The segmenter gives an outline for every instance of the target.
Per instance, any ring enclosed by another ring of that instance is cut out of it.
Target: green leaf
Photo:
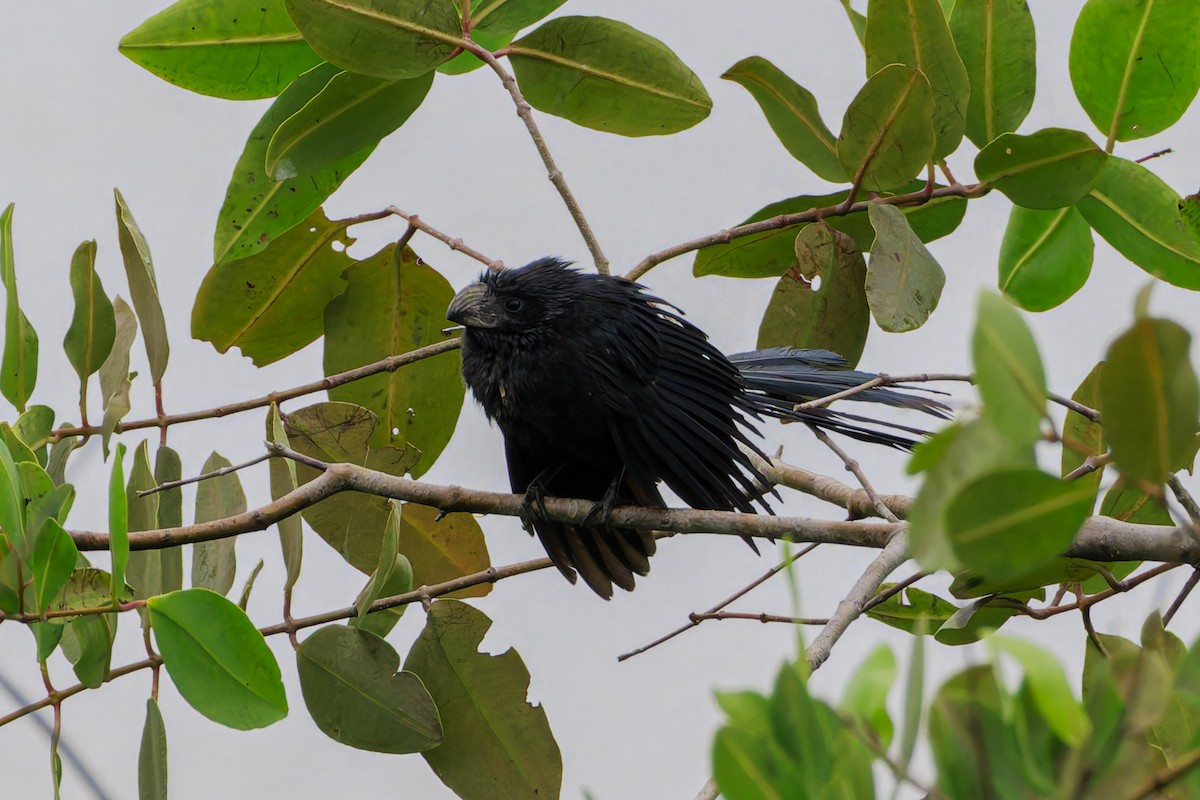
[[[386,581],[379,587],[377,599],[411,592],[414,586],[412,566],[407,557],[398,553],[393,559],[393,566]],[[370,614],[355,621],[354,627],[381,637],[386,637],[398,622],[408,606],[401,605]]]
[[[17,466],[12,457],[8,444],[0,440],[0,528],[19,557],[25,557],[35,542],[27,541],[25,523],[25,503],[20,476]]]
[[[464,51],[438,66],[436,71],[443,74],[452,75],[464,74],[484,66],[484,62],[470,52]],[[488,32],[475,29],[471,33],[472,40],[489,51],[493,52],[507,46],[515,36],[515,32],[498,35],[492,35]]]
[[[103,418],[101,424],[102,445],[104,458],[107,459],[109,452],[109,443],[119,421],[125,417],[131,409],[131,388],[132,380],[137,377],[137,372],[131,372],[117,387],[105,405]]]
[[[373,634],[338,625],[328,625],[317,631],[303,642],[297,652],[297,667],[305,703],[318,729],[336,741],[359,749],[389,753],[408,753],[424,751],[439,745],[444,734],[437,707],[419,677],[410,671],[398,671],[401,659],[387,642]]]
[[[1174,522],[1166,508],[1158,501],[1145,492],[1132,486],[1124,478],[1118,478],[1106,493],[1101,503],[1100,514],[1131,523],[1156,525],[1173,526]]]
[[[236,572],[235,536],[194,544],[191,578],[192,585],[208,589],[222,595],[226,595],[232,586]],[[236,471],[202,480],[197,487],[195,519],[197,524],[224,519],[244,513],[247,509],[247,501]],[[214,451],[203,464],[202,473],[206,475],[232,466],[230,461]]]
[[[776,285],[758,331],[757,348],[785,346],[802,349],[827,349],[839,354],[853,367],[861,356],[869,330],[870,312],[865,294],[866,262],[851,236],[819,223],[804,227],[795,239],[797,268],[787,272]]]
[[[0,437],[8,449],[13,459],[16,464],[27,463],[37,463],[37,459],[32,450],[16,433],[8,422],[0,422]]]
[[[1101,407],[1106,433],[1117,467],[1126,478],[1160,487],[1191,451],[1200,421],[1200,388],[1189,355],[1191,337],[1180,325],[1167,320],[1141,317],[1110,345],[1100,388]]]
[[[755,56],[740,61],[728,69],[721,77],[743,86],[757,102],[776,136],[792,156],[807,166],[820,178],[835,183],[845,182],[848,176],[837,157],[836,139],[821,119],[816,99],[809,91],[795,82],[768,60]]]
[[[407,247],[399,251],[392,244],[369,258],[354,264],[342,274],[348,285],[346,291],[327,305],[324,318],[325,343],[324,372],[330,375],[444,339],[441,330],[445,322],[442,312],[455,294],[445,277],[423,262]],[[465,392],[460,374],[457,352],[329,389],[330,400],[355,403],[374,411],[380,422],[368,444],[374,448],[389,446],[420,451],[420,458],[410,469],[415,478],[428,470],[448,443],[457,423]]]
[[[865,48],[865,38],[867,21],[866,16],[853,9],[849,0],[840,0],[844,10],[859,41]]]
[[[181,547],[131,552],[127,574],[128,580],[135,588],[136,596],[143,599],[181,588],[182,576],[182,564]],[[160,505],[165,501],[164,492],[155,492],[139,498],[139,493],[157,487],[156,476],[151,468],[147,443],[144,439],[136,450],[126,489],[130,531],[141,531],[173,526],[160,520]],[[148,624],[148,618],[142,613],[143,624]],[[161,447],[158,461],[164,461]]]
[[[492,622],[483,613],[459,601],[441,599],[431,605],[426,626],[405,659],[405,669],[418,675],[438,704],[444,733],[443,743],[423,755],[437,776],[463,800],[486,800],[499,797],[558,797],[562,776],[561,757],[543,709],[527,703],[529,674],[519,655],[511,649],[496,657],[477,650]]]
[[[19,305],[13,249],[12,220],[15,204],[10,203],[0,216],[0,279],[6,291],[7,301],[3,355],[0,367],[0,393],[14,405],[19,412],[23,412],[36,382],[38,354],[38,337]]]
[[[1005,711],[1012,703],[1012,698],[998,685],[991,665],[981,665],[962,671],[948,679],[937,691],[929,707],[928,736],[937,771],[939,792],[948,800],[973,800],[979,797],[980,786],[988,786],[995,798],[1016,798],[1026,796],[1029,791],[1028,779],[1022,767],[1029,757],[1019,746],[1014,728]]]
[[[1035,95],[1036,71],[1035,26],[1026,0],[957,0],[949,20],[949,26],[969,79],[970,93],[966,116],[966,134],[975,145],[982,148],[1002,133],[1016,130],[1029,112]]]
[[[1029,135],[1004,133],[981,150],[975,161],[975,171],[979,181],[992,184],[1016,204],[1029,208],[1046,210],[1074,205],[1092,189],[1103,172],[1108,157],[1085,133],[1056,128],[1047,128]]]
[[[95,271],[96,241],[86,241],[75,250],[70,267],[70,281],[74,302],[74,313],[63,343],[64,349],[81,382],[81,405],[86,399],[86,383],[89,376],[98,370],[111,351],[115,336],[116,326],[113,308]]]
[[[138,782],[139,800],[167,800],[168,774],[167,745],[165,726],[156,700],[152,697],[147,699],[146,716],[141,739],[138,762]]]
[[[862,188],[873,191],[887,190],[911,179],[921,168],[932,160],[935,135],[932,120],[934,104],[929,82],[919,70],[893,63],[872,75],[853,100],[845,114],[837,145],[838,158],[847,174],[856,175],[862,170]]]
[[[277,522],[286,574],[285,591],[290,591],[295,585],[300,573],[303,551],[303,543],[301,518],[293,514]],[[298,484],[295,463],[287,458],[272,458],[269,463],[271,498],[275,501],[296,489]],[[291,446],[277,406],[274,402],[270,408],[266,424],[266,440],[270,443],[277,443],[287,447]]]
[[[50,622],[33,622],[28,625],[35,638],[38,662],[46,662],[61,643],[66,626],[61,624],[54,624]]]
[[[65,485],[65,475],[66,463],[70,455],[78,445],[81,437],[77,436],[65,436],[54,442],[50,449],[46,467],[48,474],[56,485]],[[64,423],[64,427],[70,427],[69,423]]]
[[[876,235],[865,279],[866,296],[873,317],[883,330],[891,332],[909,331],[921,326],[937,306],[945,280],[944,272],[909,225],[904,215],[892,205],[872,204],[867,210]]]
[[[1044,719],[1055,733],[1068,745],[1079,746],[1090,731],[1089,721],[1080,703],[1074,698],[1065,673],[1062,667],[1052,654],[1026,641],[1006,636],[997,635],[989,639],[989,645],[1011,656],[1020,663],[1031,688],[1033,698]]]
[[[797,233],[810,223],[804,223],[737,238],[727,244],[710,245],[698,251],[693,271],[697,277],[712,274],[751,278],[781,276],[789,270],[798,267],[794,243]],[[944,197],[919,206],[910,206],[900,209],[922,242],[929,242],[947,235],[957,228],[965,213],[966,201],[962,198]],[[740,224],[752,223],[782,215],[835,206],[846,200],[846,192],[820,196],[799,196],[768,205]],[[871,249],[875,235],[866,213],[854,213],[844,216],[825,217],[824,223],[853,237],[859,249],[865,253]],[[912,181],[895,192],[910,192],[925,186],[922,181]]]
[[[463,39],[457,8],[453,0],[287,0],[288,12],[306,40],[321,57],[349,71],[389,79],[411,78],[429,72],[446,60]]]
[[[432,585],[485,570],[491,565],[485,538],[474,516],[466,513],[451,513],[441,518],[438,509],[414,503],[405,503],[401,515],[398,548],[410,561],[416,585]],[[492,589],[492,583],[484,583],[449,593],[448,598],[485,597]]]
[[[161,560],[162,592],[168,592],[183,588],[182,545],[157,551]],[[176,487],[159,491],[158,526],[165,528],[181,527],[183,523],[183,514],[182,510],[183,496],[181,487]],[[179,454],[169,447],[161,446],[156,451],[154,475],[154,482],[159,485],[180,480],[182,476],[182,466]]]
[[[373,151],[375,145],[369,145],[310,175],[279,181],[271,181],[265,171],[266,152],[272,137],[283,123],[306,106],[341,70],[324,63],[299,76],[274,102],[252,130],[231,177],[218,218],[214,238],[214,264],[246,258],[265,249],[273,240],[306,220]]]
[[[1086,283],[1091,271],[1094,249],[1091,228],[1075,207],[1067,207],[1051,210],[1035,210],[1013,205],[1000,249],[998,286],[1005,296],[1027,311],[1045,311],[1066,301]]]
[[[38,612],[44,611],[65,587],[71,575],[78,557],[78,551],[73,540],[56,519],[49,518],[41,525],[30,563]]]
[[[400,503],[392,499],[389,503],[390,508],[380,549],[378,563],[367,584],[355,599],[356,616],[351,621],[353,627],[358,628],[367,617],[367,612],[370,607],[381,595],[381,591],[390,579],[393,572],[396,568],[398,557],[402,557],[398,551],[398,545],[400,518]]]
[[[319,207],[301,224],[279,235],[267,248],[247,258],[215,264],[202,282],[192,312],[191,331],[194,338],[210,342],[222,354],[235,345],[259,367],[275,362],[307,346],[323,333],[322,314],[327,304],[345,290],[347,284],[341,272],[355,262],[345,251],[355,240],[347,234],[344,222],[328,220]]]
[[[1200,242],[1193,238],[1183,226],[1178,213],[1178,195],[1160,179],[1140,164],[1109,156],[1105,171],[1092,191],[1078,203],[1078,208],[1090,225],[1121,254],[1155,277],[1183,288],[1200,289]]]
[[[521,29],[536,22],[564,4],[565,0],[480,0],[471,4],[471,18],[473,39],[481,30],[492,36],[508,34],[514,34]]]
[[[288,16],[282,0],[263,0],[257,3],[247,3],[242,0],[181,0],[149,18],[121,39],[118,50],[133,62],[170,83],[201,94],[236,100],[259,99],[276,95],[299,74],[319,63],[320,59],[303,39]]]
[[[238,602],[238,606],[241,610],[246,611],[254,585],[265,564],[264,560],[260,558],[252,569],[244,584]]]
[[[108,498],[109,544],[112,560],[111,593],[114,598],[120,594],[119,589],[125,586],[125,571],[129,556],[128,523],[128,511],[125,484],[123,459],[125,454],[125,445],[118,443],[110,477]]]
[[[344,72],[335,76],[302,108],[282,123],[272,136],[266,151],[266,170],[271,179],[276,181],[313,174],[366,147],[373,147],[383,138],[399,128],[423,101],[433,80],[433,72],[412,79],[395,81]]]
[[[137,331],[137,319],[133,311],[118,294],[113,304],[115,327],[115,335],[113,345],[107,357],[100,367],[99,372],[102,400],[106,409],[123,384],[129,379],[130,353]]]
[[[113,581],[110,573],[91,567],[81,567],[73,570],[59,595],[52,600],[48,610],[61,611],[101,608],[115,604],[112,592]],[[116,598],[116,603],[126,603],[134,599],[134,593],[131,587],[124,584]]]
[[[160,382],[168,363],[169,347],[165,322],[159,296],[149,248],[144,237],[119,191],[114,189],[118,226],[119,242],[134,308],[140,321],[151,371],[152,382],[157,386]]]
[[[324,461],[354,463],[396,474],[403,474],[416,461],[417,453],[389,447],[377,449],[367,447],[379,419],[369,410],[349,403],[318,403],[288,414],[285,420],[285,428],[292,447],[299,452]],[[322,538],[353,566],[368,575],[375,569],[389,511],[386,499],[353,492],[341,492],[304,510],[303,517]],[[296,473],[301,484],[318,476],[317,470],[298,464]]]
[[[88,688],[100,688],[109,674],[111,665],[112,649],[117,623],[117,614],[90,614],[70,620],[62,635],[62,649],[80,682]]]
[[[875,74],[892,64],[901,64],[920,71],[928,80],[932,95],[932,122],[936,142],[933,148],[933,159],[940,160],[957,149],[964,133],[970,88],[968,74],[956,49],[942,8],[936,0],[869,0],[864,48],[867,56],[867,75]]]
[[[1108,447],[1104,427],[1073,410],[1068,410],[1063,424],[1062,435],[1061,475],[1065,477],[1079,467],[1090,457],[1097,458],[1107,453]],[[1094,410],[1100,406],[1100,386],[1105,364],[1102,360],[1091,370],[1072,395],[1073,400]],[[1103,473],[1102,467],[1075,479],[1092,487],[1093,495],[1098,491]]]
[[[1178,206],[1180,217],[1185,229],[1194,240],[1200,243],[1200,192],[1180,199]]]
[[[197,711],[217,723],[241,730],[265,727],[286,716],[288,708],[279,668],[261,633],[237,606],[220,595],[201,587],[151,598],[147,603],[156,640],[167,670],[180,693]]]
[[[927,634],[937,630],[939,626],[954,615],[959,610],[956,605],[936,595],[911,587],[893,595],[886,600],[872,607],[864,613],[871,618],[912,634]],[[894,584],[882,584],[879,592],[887,591]]]
[[[983,292],[979,299],[976,324],[972,340],[972,353],[975,378],[984,404],[984,413],[1006,437],[1018,444],[1031,445],[1041,437],[1041,422],[1046,416],[1046,387],[1044,371],[1038,349],[1031,332],[1015,309],[1001,297],[990,292]]]
[[[842,708],[852,716],[863,722],[879,741],[885,750],[890,746],[895,728],[886,707],[887,697],[898,673],[895,656],[887,645],[880,644],[864,659],[848,681],[843,693]]]
[[[534,108],[596,130],[628,136],[664,135],[679,132],[700,122],[710,114],[712,102],[699,78],[664,43],[621,22],[600,17],[569,16],[552,19],[508,47],[513,70],[524,97]]]
[[[1097,128],[1108,137],[1107,150],[1111,151],[1113,142],[1143,138],[1166,130],[1183,115],[1200,88],[1200,52],[1193,46],[1200,37],[1200,7],[1192,0],[1088,0],[1077,19],[1071,43],[1069,61],[1071,79],[1077,98]]]
[[[993,579],[1020,576],[1051,562],[1067,548],[1091,510],[1094,499],[1089,486],[1065,482],[1034,469],[994,471],[970,483],[957,492],[947,505],[945,513],[946,534],[957,558],[966,568]]]

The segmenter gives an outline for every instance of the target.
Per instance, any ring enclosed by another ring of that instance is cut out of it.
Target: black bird
[[[456,296],[446,312],[449,320],[463,325],[462,370],[465,383],[503,434],[512,491],[526,494],[524,522],[538,536],[555,566],[574,584],[577,572],[600,597],[611,598],[614,585],[632,591],[636,575],[646,575],[656,546],[652,533],[608,526],[608,512],[616,505],[666,507],[657,485],[662,481],[694,508],[754,512],[754,502],[770,513],[764,495],[772,491],[739,444],[766,458],[748,434],[758,434],[751,421],[764,415],[809,423],[860,439],[907,450],[921,431],[888,423],[874,423],[892,430],[875,430],[856,423],[873,421],[821,408],[795,413],[794,404],[860,384],[874,375],[846,369],[844,360],[828,351],[762,350],[725,357],[676,307],[647,293],[645,287],[624,278],[577,271],[558,258],[544,258],[517,269],[487,272]],[[545,495],[601,501],[588,524],[578,526],[547,520],[538,507]],[[876,388],[853,397],[945,416],[947,407],[937,401]]]

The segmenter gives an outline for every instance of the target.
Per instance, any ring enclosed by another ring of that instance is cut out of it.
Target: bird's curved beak
[[[447,319],[470,328],[495,328],[498,323],[498,316],[492,308],[492,298],[488,286],[482,283],[475,283],[461,290],[453,299],[446,312]]]

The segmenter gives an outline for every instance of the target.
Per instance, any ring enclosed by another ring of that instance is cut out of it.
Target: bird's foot
[[[545,504],[546,491],[544,484],[540,478],[530,483],[525,492],[518,514],[525,530],[532,535],[536,524],[540,522],[544,522],[549,519]]]
[[[624,476],[624,469],[611,483],[602,498],[589,510],[582,523],[583,526],[602,527],[608,526],[612,512],[616,505],[617,496]]]

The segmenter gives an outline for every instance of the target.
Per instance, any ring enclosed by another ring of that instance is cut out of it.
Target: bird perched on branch
[[[512,491],[525,494],[523,521],[538,537],[555,565],[574,584],[577,572],[600,597],[611,598],[614,585],[632,591],[636,575],[646,575],[656,546],[652,533],[610,526],[607,518],[614,505],[666,506],[658,488],[662,481],[692,508],[754,513],[756,504],[769,513],[765,495],[773,490],[742,447],[766,459],[750,435],[758,435],[752,421],[768,416],[807,423],[862,440],[907,449],[918,430],[819,408],[796,412],[793,405],[860,384],[875,376],[847,369],[841,358],[826,351],[762,350],[726,357],[676,308],[625,278],[577,271],[558,258],[543,258],[521,268],[490,272],[457,294],[446,312],[449,320],[463,325],[462,370],[465,383],[503,434]],[[587,523],[579,526],[548,520],[539,507],[545,495],[599,501]],[[874,387],[852,398],[945,415],[946,406],[930,399]]]

